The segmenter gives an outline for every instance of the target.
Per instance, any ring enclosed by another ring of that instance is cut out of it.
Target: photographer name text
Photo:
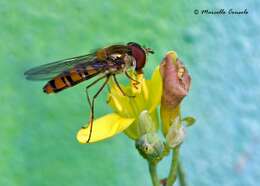
[[[247,9],[239,10],[240,9],[235,9],[229,8],[231,9],[217,9],[213,10],[207,9],[200,10],[196,9],[194,10],[194,14],[199,15],[197,14],[204,15],[247,15],[249,13]]]

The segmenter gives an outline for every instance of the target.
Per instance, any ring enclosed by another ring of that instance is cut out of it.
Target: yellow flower
[[[145,80],[143,74],[137,74],[135,78],[139,83],[132,80],[130,86],[119,85],[128,96],[124,96],[115,83],[110,81],[110,92],[108,96],[108,103],[112,108],[114,112],[106,115],[93,121],[93,126],[92,133],[90,143],[96,142],[113,136],[123,131],[126,135],[135,140],[140,138],[141,132],[141,128],[140,123],[138,119],[141,112],[147,110],[150,114],[154,122],[153,130],[156,130],[158,127],[158,120],[157,116],[156,107],[160,104],[162,88],[162,82],[159,67],[157,67],[152,76],[151,80]],[[90,129],[89,127],[80,129],[77,134],[77,140],[81,143],[86,143],[89,136]],[[135,95],[131,97],[128,95]]]

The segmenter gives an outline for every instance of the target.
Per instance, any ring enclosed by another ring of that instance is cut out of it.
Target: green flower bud
[[[139,130],[141,137],[137,140],[136,141],[136,147],[140,153],[144,158],[150,160],[148,161],[152,161],[159,160],[160,159],[163,153],[164,149],[164,145],[163,143],[156,132],[155,124],[147,110],[145,110],[141,112],[139,116]]]
[[[164,145],[157,134],[158,133],[148,133],[144,135],[140,138],[140,139],[136,141],[136,147],[141,155],[146,159],[150,161],[153,161],[160,160],[163,154],[164,150]]]
[[[166,136],[166,140],[167,144],[170,148],[174,148],[182,143],[185,137],[185,133],[184,128],[181,124],[180,118],[178,116],[173,123],[172,123]]]
[[[140,134],[143,135],[147,133],[154,132],[155,132],[155,124],[150,115],[148,111],[146,110],[145,110],[141,112],[139,116],[139,124],[140,124],[139,126]]]

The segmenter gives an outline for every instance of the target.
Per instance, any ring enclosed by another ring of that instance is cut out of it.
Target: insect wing
[[[95,53],[91,53],[93,54],[84,55],[72,58],[62,60],[47,64],[46,64],[30,69],[24,73],[24,74],[28,80],[48,80],[62,73],[64,73],[68,72],[72,69],[74,68],[78,68],[82,69],[82,66],[86,66],[90,65],[95,62]]]
[[[28,80],[47,80],[51,79],[56,76],[61,75],[66,75],[67,72],[69,76],[69,74],[70,70],[75,68],[75,70],[80,70],[84,69],[82,67],[90,66],[94,66],[97,68],[103,68],[102,62],[105,62],[108,57],[109,59],[111,55],[116,54],[122,54],[129,53],[130,49],[125,45],[111,45],[109,47],[97,50],[91,54],[79,56],[78,57],[70,58],[43,65],[30,69],[24,73],[24,74]],[[105,51],[105,52],[107,56],[103,59],[96,59],[98,58],[97,54],[100,50]]]

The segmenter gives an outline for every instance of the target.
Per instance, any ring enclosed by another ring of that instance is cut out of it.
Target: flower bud
[[[147,133],[154,132],[155,132],[156,128],[155,129],[155,124],[152,119],[148,111],[146,110],[145,110],[141,112],[139,116],[139,121],[140,125],[139,126],[140,134],[143,135]]]
[[[161,111],[160,109],[162,122],[163,123],[162,128],[164,135],[166,136],[172,123],[175,121],[176,117],[180,117],[180,108],[179,106],[182,100],[188,93],[190,86],[191,79],[188,73],[188,72],[184,66],[178,58],[176,52],[172,51],[168,52],[166,56],[162,62],[160,66],[160,70],[162,78],[163,84],[163,91],[161,101]]]
[[[148,133],[144,135],[141,138],[136,141],[136,147],[141,155],[146,159],[152,161],[160,160],[163,154],[164,150],[164,145],[162,141],[160,139],[157,133]]]
[[[156,125],[152,118],[147,110],[145,110],[140,113],[139,118],[139,122],[138,129],[140,136],[136,141],[136,147],[140,153],[144,158],[152,161],[155,160],[159,160],[162,154],[164,149],[164,145],[163,143],[156,132]]]
[[[168,145],[170,148],[174,148],[183,142],[183,141],[185,137],[185,133],[184,128],[181,124],[180,118],[178,116],[173,123],[171,125],[166,136],[166,141]]]
[[[190,86],[191,80],[190,76],[188,72],[184,66],[178,58],[175,52],[169,52],[163,61],[160,66],[160,70],[163,81],[163,89],[162,102],[163,106],[164,106],[170,109],[174,109],[179,105],[182,100],[188,93]]]

